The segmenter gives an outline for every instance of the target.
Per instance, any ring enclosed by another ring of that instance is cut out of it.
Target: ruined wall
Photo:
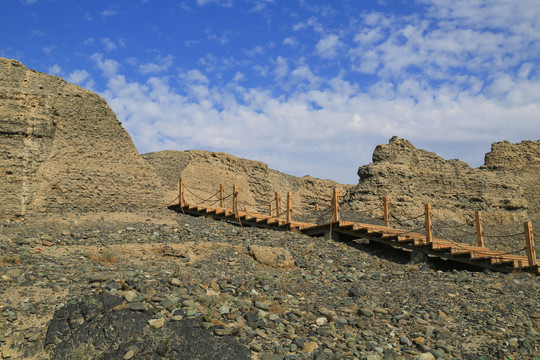
[[[105,101],[98,95],[66,82],[60,78],[28,69],[18,61],[0,58],[0,175],[0,195],[3,200],[0,204],[0,219],[5,220],[18,218],[28,214],[40,214],[58,212],[135,210],[142,207],[155,207],[163,204],[163,192],[159,180],[152,170],[140,157],[129,136]]]

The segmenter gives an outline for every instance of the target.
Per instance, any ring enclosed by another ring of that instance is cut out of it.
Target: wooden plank
[[[530,221],[524,223],[525,240],[526,244],[527,252],[527,260],[528,266],[532,266],[536,265],[537,260],[536,257],[536,253],[534,241],[534,236],[532,227],[532,223]]]
[[[287,206],[286,217],[286,221],[287,223],[291,223],[292,217],[292,192],[288,192],[287,199]]]
[[[476,211],[475,213],[476,233],[478,246],[483,248],[485,246],[484,242],[482,225],[481,218],[481,213],[480,211]]]
[[[425,224],[426,242],[431,243],[433,238],[432,231],[431,212],[431,205],[429,204],[425,204]]]

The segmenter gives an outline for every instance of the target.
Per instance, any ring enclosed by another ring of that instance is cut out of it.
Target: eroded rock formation
[[[347,204],[358,210],[378,208],[370,213],[378,218],[382,214],[381,197],[390,196],[392,213],[406,217],[423,212],[423,204],[431,203],[435,212],[441,219],[471,222],[474,217],[474,211],[480,210],[486,213],[485,222],[489,224],[518,224],[531,219],[538,223],[540,176],[540,141],[525,141],[519,144],[512,144],[505,142],[492,144],[492,151],[486,155],[485,165],[479,168],[474,168],[459,160],[446,160],[433,153],[414,147],[409,141],[395,137],[386,144],[378,145],[373,154],[373,162],[358,169],[359,183],[348,193]]]
[[[158,178],[148,165],[141,159],[129,136],[105,101],[98,95],[66,82],[60,78],[28,69],[18,61],[0,58],[0,198],[0,220],[18,219],[28,214],[57,213],[104,210],[119,211],[153,207],[163,205],[163,192]]]
[[[186,191],[185,198],[190,204],[196,204],[219,190],[221,183],[225,184],[225,194],[232,193],[232,187],[235,183],[238,187],[241,210],[245,203],[249,211],[257,211],[266,215],[269,209],[267,202],[274,198],[276,190],[280,192],[281,199],[286,200],[287,192],[293,192],[293,209],[297,214],[313,211],[316,203],[322,206],[329,206],[332,192],[334,187],[338,188],[341,194],[345,193],[353,185],[343,185],[330,180],[323,180],[307,176],[301,178],[285,174],[269,168],[267,164],[257,161],[244,159],[223,153],[193,150],[187,151],[164,151],[142,155],[143,158],[151,164],[159,175],[164,186],[168,189],[171,201],[177,196],[177,184],[179,176],[183,177],[187,187],[191,188],[192,193]]]

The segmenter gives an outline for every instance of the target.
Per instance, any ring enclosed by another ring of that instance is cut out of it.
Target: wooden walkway
[[[168,207],[172,210],[195,216],[203,216],[233,222],[245,226],[297,231],[310,236],[326,236],[331,235],[333,239],[338,239],[344,241],[362,238],[400,248],[417,251],[429,255],[503,272],[524,271],[536,274],[540,273],[538,265],[529,266],[528,257],[510,254],[505,252],[437,238],[432,238],[431,242],[422,234],[385,226],[339,221],[323,224],[306,223],[294,221],[288,222],[281,218],[238,211],[237,216],[232,209],[185,204],[182,206],[178,203]]]

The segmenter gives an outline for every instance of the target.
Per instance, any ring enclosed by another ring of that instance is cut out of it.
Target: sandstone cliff
[[[153,171],[140,157],[130,138],[104,99],[93,93],[66,82],[60,78],[28,69],[18,61],[0,58],[0,175],[0,220],[7,220],[38,213],[66,213],[86,211],[121,211],[155,207],[163,204],[163,194],[159,180]]]
[[[539,226],[539,200],[538,191],[540,187],[540,141],[525,141],[519,144],[512,144],[505,142],[493,144],[491,152],[486,155],[485,165],[479,168],[473,168],[459,160],[446,160],[433,153],[414,147],[409,141],[395,137],[386,144],[378,145],[373,154],[373,162],[358,169],[359,183],[349,193],[346,198],[347,205],[359,211],[376,207],[380,209],[370,213],[375,216],[381,216],[381,197],[388,195],[391,201],[391,212],[404,217],[423,213],[423,204],[428,203],[432,204],[435,214],[448,221],[452,220],[471,223],[476,209],[485,212],[484,222],[490,225],[516,225],[518,229],[522,222],[531,219]]]
[[[187,187],[191,188],[193,193],[186,192],[185,198],[189,203],[196,204],[202,199],[206,198],[219,190],[220,183],[225,183],[225,194],[231,193],[233,184],[238,185],[241,210],[244,203],[253,205],[247,207],[248,211],[257,211],[264,214],[268,213],[268,206],[266,202],[274,198],[276,190],[280,192],[281,199],[285,200],[288,192],[293,192],[293,208],[296,214],[312,212],[316,203],[322,206],[329,206],[333,188],[337,187],[342,195],[353,185],[342,185],[330,180],[322,180],[307,176],[301,178],[285,174],[269,168],[267,164],[257,161],[244,159],[223,153],[193,150],[187,151],[164,151],[141,155],[145,160],[154,167],[162,182],[167,189],[171,200],[177,196],[177,184],[179,176],[183,177]]]

